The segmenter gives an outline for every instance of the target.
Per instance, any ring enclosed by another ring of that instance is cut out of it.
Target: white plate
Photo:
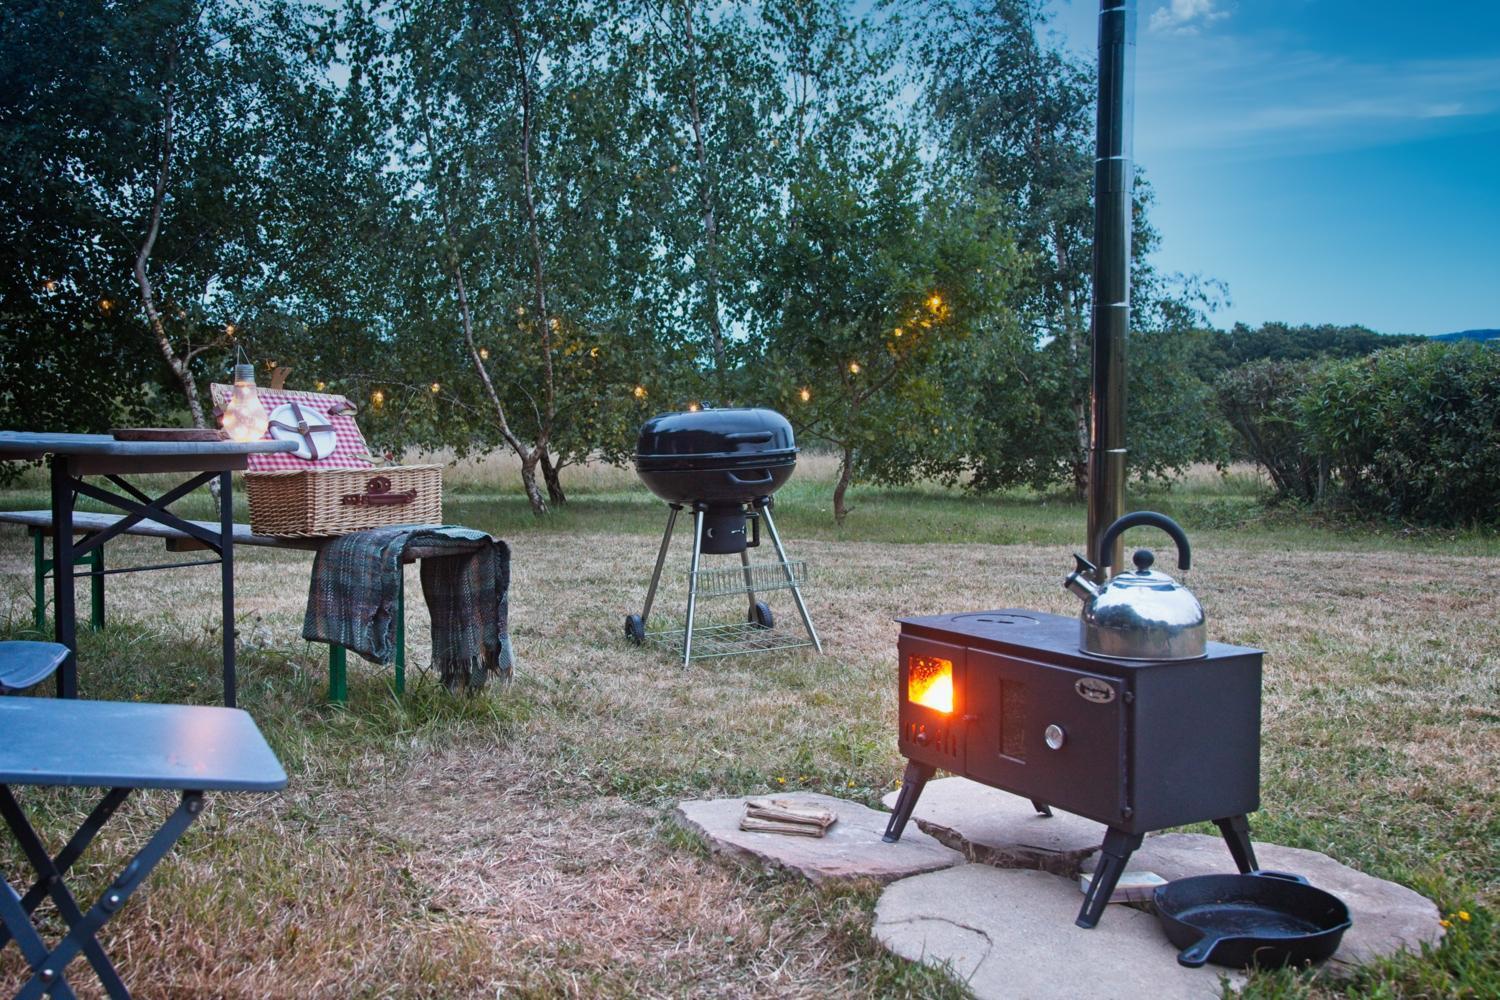
[[[275,408],[270,415],[271,426],[268,433],[275,440],[294,441],[298,443],[298,448],[293,454],[302,459],[312,461],[314,457],[309,442],[309,438],[317,450],[317,459],[326,459],[334,452],[337,442],[337,437],[326,413],[310,405],[285,403]],[[301,424],[307,426],[305,435],[298,429],[285,429],[277,424],[299,429],[298,410],[301,415]]]

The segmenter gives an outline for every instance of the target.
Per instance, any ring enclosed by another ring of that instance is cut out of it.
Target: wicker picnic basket
[[[258,534],[281,536],[335,536],[387,525],[442,523],[442,465],[418,465],[344,469],[312,469],[297,471],[247,472],[244,479],[249,501],[252,530]]]
[[[243,475],[249,506],[251,527],[256,534],[291,537],[335,536],[388,525],[442,523],[442,465],[376,466],[371,463],[369,450],[354,418],[355,408],[344,396],[284,389],[274,382],[271,388],[258,390],[263,404],[273,411],[273,425],[288,433],[281,436],[307,442],[299,454],[250,455],[250,468]],[[274,408],[294,405],[296,427],[274,424]],[[216,406],[227,402],[231,388],[217,383],[211,387]]]

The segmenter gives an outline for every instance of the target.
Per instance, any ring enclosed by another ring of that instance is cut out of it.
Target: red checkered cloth
[[[327,417],[334,430],[336,445],[329,455],[315,461],[303,459],[292,453],[252,454],[248,456],[248,469],[253,472],[298,471],[314,468],[372,468],[369,449],[355,419],[353,406],[345,396],[257,387],[257,395],[269,413],[284,404],[295,402],[301,408]],[[212,383],[211,390],[214,406],[221,409],[227,405],[232,393],[232,386]]]

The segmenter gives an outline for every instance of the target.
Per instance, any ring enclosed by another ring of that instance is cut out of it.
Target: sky
[[[1154,261],[1160,270],[1213,277],[1227,284],[1230,303],[1210,317],[1216,327],[1267,322],[1361,324],[1381,332],[1431,334],[1500,326],[1500,4],[1471,0],[1417,4],[1375,0],[1139,0],[1137,28],[1134,156],[1156,193],[1151,219],[1163,238]],[[1096,59],[1098,3],[1087,0],[1049,0],[1056,41],[1090,60]]]

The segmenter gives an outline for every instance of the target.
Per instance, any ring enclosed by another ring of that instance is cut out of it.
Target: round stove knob
[[[1044,731],[1044,739],[1047,746],[1053,750],[1058,750],[1062,748],[1066,740],[1066,735],[1062,727],[1056,724],[1049,724]]]

